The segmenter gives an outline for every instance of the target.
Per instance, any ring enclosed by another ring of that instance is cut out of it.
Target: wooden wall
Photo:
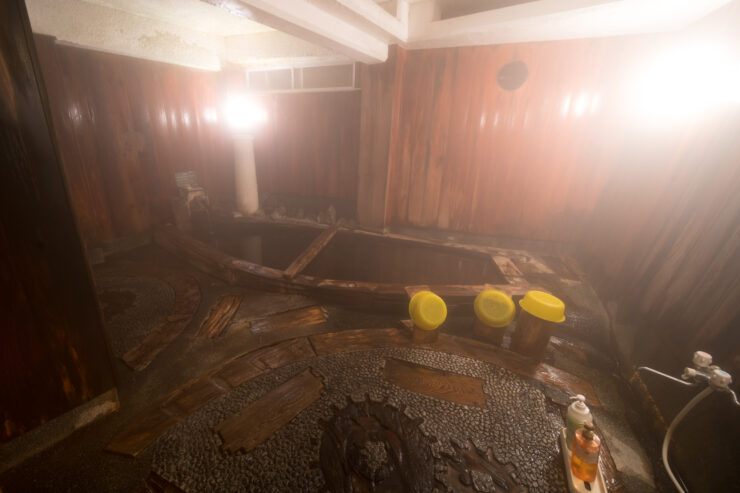
[[[642,122],[611,126],[611,135],[616,137],[608,150],[615,158],[610,164],[603,189],[579,241],[587,265],[604,298],[616,300],[620,308],[618,319],[637,329],[623,349],[637,361],[654,361],[658,365],[678,371],[689,361],[693,350],[700,349],[711,352],[718,363],[736,375],[740,368],[740,235],[740,103],[722,105],[715,110],[694,113],[649,127]],[[740,67],[740,4],[734,2],[685,31],[666,36],[662,40],[670,48],[683,41],[713,44],[730,58],[729,69]],[[704,95],[709,94],[728,77],[721,73],[704,73],[689,65],[691,72],[702,74]]]
[[[578,41],[409,51],[403,68],[397,153],[391,157],[386,218],[388,223],[475,232],[531,239],[567,241],[579,233],[583,222],[592,212],[605,180],[605,170],[601,111],[591,111],[592,96],[606,100],[611,68],[617,63],[613,40]],[[523,60],[529,67],[529,80],[517,91],[506,91],[496,86],[497,71],[511,60]],[[582,111],[575,111],[575,102],[584,93],[588,101]],[[572,107],[563,110],[570,97]]]
[[[51,133],[47,124],[48,108],[24,3],[20,0],[0,2],[0,153],[3,157],[0,175],[0,319],[0,442],[5,442],[93,398],[114,387],[113,375],[90,275],[76,227]]]
[[[735,121],[730,115],[661,130],[646,125],[624,88],[645,56],[672,44],[679,34],[413,51],[392,50],[388,64],[358,67],[361,93],[273,94],[262,98],[269,111],[268,123],[256,139],[258,178],[262,192],[346,200],[356,196],[359,221],[372,226],[410,225],[570,243],[581,251],[596,277],[632,310],[666,326],[680,319],[685,346],[702,341],[691,334],[704,319],[713,320],[702,333],[724,334],[733,315],[738,286],[728,281],[717,283],[711,272],[733,273],[736,237],[731,225],[736,210],[732,161]],[[50,38],[38,37],[45,76],[57,82],[48,89],[72,200],[86,242],[91,245],[145,230],[168,218],[174,171],[194,169],[217,203],[233,200],[231,140],[220,122],[205,121],[206,110],[218,109],[224,85],[216,74],[54,44]],[[519,89],[509,93],[496,84],[497,69],[512,60],[522,60],[529,66],[529,80]],[[705,303],[719,289],[726,293]]]
[[[387,166],[369,167],[370,177],[363,175],[363,155],[372,152],[374,126],[364,126],[371,117],[363,114],[360,183],[387,183],[380,206],[377,197],[358,195],[358,211],[374,208],[383,210],[383,225],[408,225],[568,243],[578,252],[605,299],[618,301],[621,317],[639,330],[623,349],[637,361],[651,360],[680,367],[698,346],[714,352],[728,364],[734,357],[740,369],[740,341],[734,329],[740,320],[740,163],[740,120],[737,106],[681,119],[652,120],[633,91],[646,62],[655,55],[703,35],[726,48],[740,46],[732,26],[740,17],[737,6],[731,6],[689,31],[662,35],[407,51],[402,65],[389,60],[385,67],[396,71],[389,75],[377,66],[363,68],[363,113],[366,108],[386,108],[389,100],[400,101],[395,129],[391,133]],[[497,71],[512,59],[526,62],[530,77],[520,89],[507,92],[496,85]],[[718,74],[706,74],[706,91],[712,91]]]
[[[358,164],[357,218],[360,223],[380,229],[386,225],[386,210],[388,198],[388,172],[391,160],[397,153],[401,100],[401,87],[406,51],[396,46],[389,49],[389,58],[386,63],[372,65],[358,64],[358,84],[362,91],[362,106],[360,132],[360,148]]]
[[[88,245],[95,245],[120,237],[145,232],[154,225],[170,217],[170,199],[174,191],[174,172],[194,170],[201,184],[205,185],[216,200],[229,200],[232,182],[227,177],[233,166],[232,150],[218,122],[208,118],[219,109],[219,80],[215,73],[56,44],[53,38],[35,35],[39,56],[48,87],[55,132],[60,143],[60,152],[74,208],[84,239]]]
[[[267,111],[268,120],[255,136],[255,158],[260,192],[307,197],[316,197],[354,201],[357,194],[357,159],[359,147],[360,91],[338,91],[336,92],[278,93],[261,96],[259,100]]]
[[[619,319],[635,327],[637,321],[650,330],[638,331],[624,349],[639,361],[649,359],[678,370],[689,361],[693,350],[700,349],[711,352],[723,366],[732,365],[740,371],[740,338],[737,333],[740,316],[740,168],[740,116],[736,111],[696,122],[678,138],[669,139],[664,135],[659,143],[647,136],[631,139],[620,155],[625,164],[612,168],[578,245],[592,277],[604,299],[618,301],[620,308]]]
[[[175,172],[193,170],[208,192],[213,204],[229,210],[233,207],[233,140],[222,117],[222,109],[230,90],[238,89],[243,73],[231,72],[215,73],[57,44],[52,37],[35,35],[44,76],[53,82],[48,88],[56,133],[75,211],[86,243],[95,246],[117,238],[144,232],[171,218],[170,201],[175,192],[174,177]],[[259,186],[263,192],[291,195],[354,200],[357,188],[357,166],[360,92],[338,92],[266,95],[260,98],[269,115],[267,123],[255,137],[255,152]]]

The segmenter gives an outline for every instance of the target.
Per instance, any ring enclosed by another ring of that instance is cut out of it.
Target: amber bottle
[[[575,434],[573,445],[573,450],[571,460],[571,469],[574,476],[585,482],[591,482],[595,481],[598,471],[598,464],[600,445],[600,439],[594,433],[592,424],[586,423],[583,428],[578,429]]]

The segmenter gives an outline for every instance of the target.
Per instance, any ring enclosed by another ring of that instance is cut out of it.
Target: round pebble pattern
[[[322,430],[318,420],[329,420],[337,409],[345,408],[347,395],[357,402],[368,396],[377,402],[387,398],[389,404],[399,408],[406,404],[405,412],[411,419],[422,418],[421,430],[432,439],[432,451],[436,458],[455,454],[451,441],[461,445],[470,440],[481,450],[491,447],[500,462],[514,464],[521,484],[534,492],[558,492],[566,490],[562,460],[558,448],[558,435],[564,423],[559,411],[536,386],[518,375],[492,365],[462,357],[418,349],[390,348],[336,354],[315,358],[278,369],[250,381],[208,404],[174,427],[154,444],[153,469],[166,479],[190,492],[211,491],[320,491],[324,484],[318,461]],[[219,423],[309,366],[323,378],[325,388],[322,397],[250,453],[227,453],[221,450],[222,440],[212,429]],[[484,380],[488,409],[469,407],[409,392],[383,380],[383,368],[387,356]],[[439,492],[447,489],[439,481]]]
[[[116,294],[133,296],[133,305],[124,307],[124,311],[113,310],[115,314],[105,320],[105,325],[109,333],[112,351],[116,356],[120,357],[139,343],[165,320],[174,305],[175,297],[172,287],[164,281],[155,278],[137,277],[116,277],[100,277],[96,279],[96,285],[104,312],[106,312],[106,301],[109,297],[114,299]]]

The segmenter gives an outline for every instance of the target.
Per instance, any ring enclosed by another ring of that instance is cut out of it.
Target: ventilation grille
[[[257,91],[270,91],[274,92],[287,91],[310,91],[354,89],[355,69],[354,64],[335,65],[252,70],[247,72],[247,78],[250,90]]]

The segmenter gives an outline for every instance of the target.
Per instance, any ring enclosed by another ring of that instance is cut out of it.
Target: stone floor
[[[78,431],[71,437],[0,476],[1,492],[56,491],[149,491],[144,483],[151,473],[184,491],[316,491],[326,487],[339,491],[352,491],[339,486],[365,481],[375,482],[376,491],[564,491],[564,470],[557,440],[565,411],[563,393],[490,363],[443,352],[402,347],[324,354],[273,369],[232,388],[223,388],[219,395],[179,421],[134,458],[103,451],[118,432],[150,406],[184,384],[242,354],[289,339],[324,333],[364,329],[369,331],[398,326],[399,315],[359,312],[328,305],[326,322],[280,330],[252,330],[241,321],[318,303],[306,297],[253,291],[226,284],[188,266],[152,245],[113,257],[97,269],[96,281],[116,363],[121,410]],[[617,468],[623,491],[670,491],[659,463],[658,451],[638,413],[625,382],[620,379],[608,346],[600,304],[586,285],[574,286],[568,296],[568,321],[557,344],[552,344],[546,362],[590,381],[603,406],[593,411]],[[251,450],[226,451],[215,426],[271,393],[307,369],[322,383],[321,395]],[[148,267],[192,277],[200,288],[200,304],[185,329],[141,371],[134,371],[119,358],[165,321],[176,303],[174,293],[161,276],[141,275]],[[411,390],[390,382],[384,370],[389,359],[481,382],[485,405],[468,405]],[[233,321],[220,336],[212,339],[196,336],[213,305],[225,294],[244,296]],[[453,316],[445,323],[444,332],[472,339],[471,316]],[[364,439],[339,448],[328,438],[339,432]]]
[[[421,419],[420,427],[430,445],[434,460],[441,461],[444,454],[455,455],[452,443],[464,444],[471,439],[478,449],[492,448],[498,461],[517,465],[517,475],[530,491],[559,492],[565,488],[562,460],[554,444],[564,423],[558,408],[536,387],[511,372],[465,358],[423,350],[397,348],[344,353],[320,357],[286,367],[251,381],[201,409],[173,429],[155,444],[153,470],[184,489],[195,491],[318,491],[324,483],[319,464],[323,429],[318,423],[330,420],[338,409],[346,407],[349,399],[354,403],[365,400],[384,401],[397,409],[404,407],[404,414],[412,420]],[[232,454],[222,450],[220,438],[213,433],[213,427],[268,391],[309,366],[326,382],[322,397],[252,452]],[[486,409],[458,404],[411,392],[383,380],[383,366],[388,356],[483,380],[487,400]],[[446,479],[441,472],[434,487],[445,492]]]

